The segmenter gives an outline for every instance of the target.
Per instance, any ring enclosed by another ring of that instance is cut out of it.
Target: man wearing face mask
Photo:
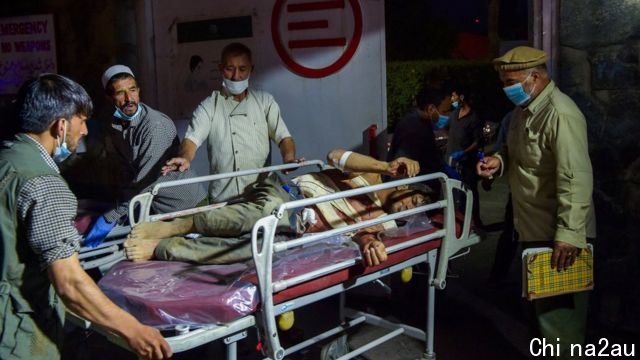
[[[516,47],[493,61],[498,72],[506,95],[515,105],[505,144],[499,152],[478,162],[477,171],[480,176],[489,177],[507,172],[512,193],[514,224],[523,247],[547,246],[553,248],[550,268],[560,271],[565,270],[574,263],[581,249],[586,248],[588,239],[595,236],[595,224],[591,199],[593,184],[592,169],[588,149],[586,121],[581,111],[571,99],[559,90],[547,72],[545,64],[547,60],[546,52],[529,47]],[[537,325],[541,335],[556,344],[559,337],[563,357],[567,357],[571,345],[584,343],[586,320],[587,292],[545,298],[532,301],[532,309],[537,319]]]
[[[0,148],[0,302],[0,359],[60,359],[64,333],[63,327],[66,308],[124,338],[128,345],[141,359],[162,359],[171,357],[171,349],[158,330],[145,326],[110,301],[81,267],[77,253],[81,239],[73,224],[77,208],[77,200],[60,175],[57,164],[75,150],[81,138],[88,133],[86,121],[91,114],[93,105],[86,91],[78,84],[62,76],[54,74],[44,74],[25,83],[17,94],[15,118],[19,131],[12,140],[4,142]]]
[[[122,65],[113,65],[104,72],[102,81],[108,101],[114,108],[108,133],[123,172],[124,182],[120,184],[117,206],[98,218],[85,237],[85,246],[97,246],[118,223],[125,223],[130,199],[140,193],[148,191],[159,182],[196,177],[194,171],[177,172],[161,177],[161,168],[168,159],[178,154],[179,140],[174,122],[166,115],[153,109],[140,101],[140,89],[133,73],[129,67]],[[153,212],[163,213],[192,208],[206,197],[205,189],[200,183],[176,187],[161,189],[151,206]]]
[[[455,166],[460,170],[461,180],[472,191],[474,200],[473,205],[473,220],[476,227],[480,228],[482,224],[479,212],[478,176],[476,172],[477,153],[481,148],[483,144],[482,122],[478,117],[472,106],[471,93],[461,85],[456,85],[452,88],[451,95],[452,106],[454,109],[450,114],[447,148],[445,158],[450,165]]]
[[[281,116],[279,107],[272,95],[266,92],[249,88],[250,76],[253,70],[251,50],[243,44],[233,42],[224,48],[221,55],[220,69],[223,79],[222,90],[214,92],[195,109],[184,139],[181,144],[179,156],[168,161],[163,169],[164,175],[176,170],[181,171],[188,170],[199,146],[207,142],[210,170],[211,174],[223,173],[265,167],[270,161],[270,140],[278,145],[284,163],[300,161],[295,157],[295,144]],[[209,200],[213,202],[225,201],[236,198],[244,192],[246,187],[265,176],[254,175],[209,182]]]

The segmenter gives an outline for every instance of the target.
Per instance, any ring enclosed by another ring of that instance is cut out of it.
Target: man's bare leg
[[[124,243],[125,256],[132,261],[152,260],[154,251],[159,242],[163,239],[187,234],[193,231],[193,217],[191,217],[179,218],[164,222],[164,221],[143,223],[134,227]]]
[[[124,249],[126,258],[131,261],[140,261],[149,260],[153,259],[155,249],[162,239],[146,239],[142,241],[138,241],[131,239],[127,239],[124,243]]]
[[[132,230],[128,237],[131,239],[158,239],[167,238],[175,236],[182,236],[194,231],[194,224],[192,215],[187,217],[178,218],[168,221],[147,222],[136,225]]]

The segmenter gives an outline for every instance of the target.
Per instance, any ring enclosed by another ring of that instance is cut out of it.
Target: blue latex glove
[[[443,172],[450,178],[457,180],[461,180],[461,176],[455,168],[455,167],[445,164],[443,168]]]
[[[106,220],[104,216],[99,216],[90,230],[85,236],[84,241],[84,246],[91,248],[93,248],[101,244],[109,233],[116,225],[116,221],[110,223]]]
[[[454,151],[451,155],[452,160],[457,161],[461,159],[465,154],[463,150],[457,150],[459,151]]]

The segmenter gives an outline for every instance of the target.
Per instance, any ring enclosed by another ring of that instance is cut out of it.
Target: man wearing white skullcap
[[[175,172],[162,177],[160,171],[165,162],[172,157],[176,156],[179,148],[179,140],[174,122],[166,115],[148,106],[140,101],[140,89],[133,72],[128,66],[117,64],[106,69],[101,79],[109,103],[115,107],[108,133],[115,148],[115,156],[119,158],[127,181],[118,185],[119,191],[116,207],[98,217],[85,237],[85,246],[95,246],[102,242],[109,232],[119,223],[126,223],[129,201],[132,197],[140,193],[149,191],[156,183],[195,177],[195,172],[191,170],[183,173]],[[162,189],[152,203],[152,212],[163,213],[192,208],[206,197],[206,191],[201,184],[191,184],[185,186]]]

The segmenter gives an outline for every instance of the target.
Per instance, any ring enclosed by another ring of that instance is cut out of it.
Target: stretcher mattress
[[[231,321],[252,312],[258,304],[256,288],[252,283],[242,280],[240,276],[249,269],[246,264],[215,265],[195,265],[183,262],[161,261],[132,262],[124,260],[115,265],[99,282],[100,287],[110,299],[145,324],[159,327],[180,324],[206,324]]]
[[[143,323],[161,328],[168,328],[178,324],[198,325],[226,323],[255,312],[259,304],[256,271],[243,263],[227,265],[198,265],[181,262],[154,261],[136,262],[122,261],[114,266],[98,283],[108,297]],[[361,257],[355,244],[343,236],[324,240],[312,246],[293,249],[279,255],[274,262],[272,276],[274,281],[287,279],[340,262]],[[393,265],[439,247],[441,240],[435,239],[391,254],[384,264],[374,267],[365,267],[360,264],[301,284],[277,293],[274,298],[275,304]],[[407,236],[396,234],[390,237],[383,237],[384,244],[389,246],[437,231],[437,227],[431,227],[413,232]],[[432,221],[436,226],[440,225],[437,214]]]

